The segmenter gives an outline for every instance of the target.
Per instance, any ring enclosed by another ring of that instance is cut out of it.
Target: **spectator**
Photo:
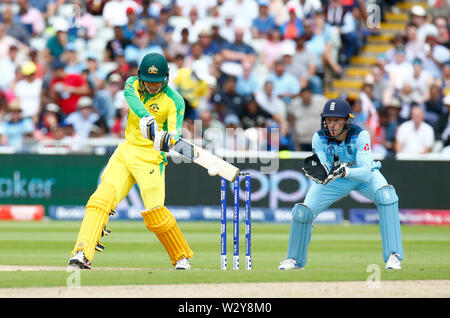
[[[384,159],[387,155],[392,156],[390,153],[391,142],[387,141],[387,131],[389,123],[388,118],[388,112],[386,108],[384,108],[379,111],[378,117],[379,119],[379,128],[371,135],[372,147],[372,154],[380,154]]]
[[[103,18],[107,27],[122,26],[126,25],[128,21],[126,11],[129,6],[135,10],[138,10],[139,8],[137,3],[133,1],[117,0],[110,0],[104,4],[102,15]]]
[[[85,0],[72,0],[72,4],[79,7],[79,12],[74,16],[72,21],[73,23],[72,28],[69,29],[69,33],[73,33],[74,37],[86,40],[93,39],[97,36],[97,25],[94,17],[91,13],[87,11],[86,7],[83,2]],[[78,10],[77,8],[73,10]]]
[[[4,23],[0,22],[0,60],[8,57],[8,56],[10,52],[10,47],[14,47],[18,48],[19,46],[19,41],[11,36],[8,35],[6,31],[6,27]]]
[[[209,68],[211,63],[211,59],[207,56],[203,54],[203,48],[199,42],[196,42],[192,44],[190,52],[185,58],[184,62],[185,66],[190,67],[192,68],[194,64],[202,65],[201,66],[201,68],[205,70],[206,73],[209,73]]]
[[[133,39],[129,39],[125,36],[123,28],[120,26],[116,26],[113,28],[114,32],[114,37],[106,43],[106,47],[104,59],[108,62],[109,61],[113,61],[116,59],[117,55],[118,52],[122,52],[132,43]]]
[[[129,41],[130,41],[136,36],[136,32],[144,27],[137,19],[135,11],[132,7],[128,7],[126,10],[127,22],[122,28],[124,37]]]
[[[37,140],[48,140],[55,139],[55,134],[58,127],[60,127],[62,120],[60,114],[60,110],[59,106],[53,103],[48,103],[45,107],[40,115],[40,118],[33,135]]]
[[[116,73],[112,73],[107,79],[105,85],[100,89],[96,90],[93,100],[93,106],[95,111],[100,114],[101,117],[105,119],[109,127],[112,127],[114,120],[116,114],[115,101],[120,93],[123,93],[122,90],[124,84],[123,79],[120,75]]]
[[[445,91],[449,91],[450,93],[450,60],[448,60],[448,61],[444,63],[442,70],[442,77],[438,79],[435,80],[435,82],[439,87]]]
[[[396,138],[396,154],[425,154],[431,152],[432,147],[435,140],[433,128],[424,121],[424,112],[422,108],[417,106],[411,109],[411,120],[405,122],[398,127]]]
[[[15,96],[19,99],[23,117],[28,117],[32,119],[34,123],[38,123],[39,116],[41,109],[40,100],[42,85],[42,80],[35,77],[37,69],[36,66],[33,62],[29,61],[24,63],[21,67],[21,72],[23,79],[19,80],[15,86],[14,92]]]
[[[178,69],[177,75],[174,81],[175,86],[180,95],[188,101],[188,105],[185,111],[185,117],[188,118],[197,119],[198,115],[197,111],[201,111],[207,108],[207,101],[209,97],[208,83],[207,81],[209,76],[208,72],[208,68],[204,68],[202,64],[194,62],[191,68],[186,67]]]
[[[439,16],[435,18],[435,22],[434,23],[437,28],[438,32],[436,39],[438,44],[450,49],[450,36],[449,25],[445,17],[446,16]]]
[[[408,79],[412,77],[414,71],[411,63],[406,60],[405,50],[404,46],[400,46],[396,48],[395,55],[395,61],[386,65],[386,70],[389,75],[390,80],[389,99],[397,91],[401,90],[404,82]]]
[[[443,100],[443,104],[445,105],[447,111],[441,114],[438,121],[436,125],[435,132],[436,139],[442,141],[443,149],[441,149],[441,154],[450,154],[450,93],[448,93]]]
[[[10,102],[9,107],[8,113],[9,117],[8,121],[0,122],[0,134],[5,138],[2,138],[2,142],[8,146],[12,147],[15,151],[19,151],[23,150],[23,145],[25,138],[31,137],[34,129],[33,121],[29,118],[23,118],[19,100],[15,99]]]
[[[271,114],[262,109],[251,95],[246,95],[245,99],[244,106],[240,115],[240,120],[242,124],[242,128],[245,130],[251,128],[266,127],[269,120],[273,119],[272,118]]]
[[[13,84],[15,80],[16,74],[16,65],[15,61],[17,53],[17,47],[14,45],[9,48],[7,57],[0,58],[0,68],[2,71],[2,76],[0,76],[0,89],[5,90],[9,90]],[[1,29],[1,24],[0,27]]]
[[[103,118],[99,118],[98,120],[94,122],[89,133],[89,138],[102,138],[107,136],[109,132],[109,130],[108,126],[106,122]]]
[[[14,37],[25,45],[29,45],[30,35],[30,33],[27,28],[24,27],[24,25],[14,20],[14,13],[11,7],[9,5],[4,8],[2,16],[3,23],[5,24],[6,29],[6,33],[10,36]]]
[[[229,43],[226,38],[221,35],[221,29],[220,25],[217,21],[213,21],[211,27],[211,42],[217,44],[217,45],[220,49],[221,50]]]
[[[168,43],[172,42],[172,36],[175,29],[169,22],[170,16],[171,15],[170,8],[166,7],[162,7],[160,11],[159,16],[159,28],[158,33],[161,34],[166,41]]]
[[[389,81],[383,76],[384,72],[379,64],[375,64],[370,68],[370,72],[365,78],[365,82],[369,82],[372,83],[372,97],[374,104],[377,109],[380,109],[382,105],[384,91],[385,93],[389,87]]]
[[[57,20],[53,26],[54,32],[55,30],[55,35],[49,37],[46,44],[46,48],[44,52],[45,56],[45,60],[49,63],[53,62],[55,59],[59,59],[63,53],[65,47],[71,40],[68,35],[69,26],[66,20]]]
[[[115,120],[111,130],[114,136],[118,138],[125,138],[125,132],[127,124],[128,113],[129,109],[128,105],[124,104],[119,108],[117,108]]]
[[[323,91],[321,78],[317,75],[318,65],[319,64],[318,57],[314,54],[307,50],[305,46],[306,36],[302,35],[296,39],[296,48],[291,63],[286,66],[288,72],[292,73],[295,77],[299,79],[299,83],[301,88],[308,86],[310,86],[312,90],[313,94],[322,94]]]
[[[76,136],[81,139],[88,138],[92,128],[94,124],[100,117],[98,113],[94,112],[93,103],[92,99],[86,96],[82,96],[78,101],[77,110],[73,112],[65,119],[64,123],[67,125],[72,125],[74,129]]]
[[[183,28],[181,31],[181,39],[179,42],[173,41],[169,42],[168,45],[167,54],[168,52],[167,58],[169,62],[173,62],[176,56],[178,55],[187,56],[189,53],[191,48],[191,44],[189,41],[189,32],[188,28]]]
[[[423,47],[423,42],[419,40],[418,36],[417,35],[417,27],[414,23],[409,23],[406,27],[405,35],[406,41],[405,45],[406,55],[406,60],[411,61],[422,53]]]
[[[310,86],[306,86],[301,92],[299,97],[295,97],[288,105],[288,119],[291,126],[294,130],[294,140],[299,150],[304,151],[312,151],[311,141],[314,133],[320,129],[320,115],[327,100],[324,96],[317,94],[313,94],[312,90]]]
[[[67,74],[81,74],[81,73],[83,69],[83,64],[79,62],[78,57],[78,55],[76,47],[74,43],[70,42],[65,47],[64,53],[60,56],[60,60],[67,66],[65,66],[65,70]]]
[[[443,98],[440,87],[436,85],[431,85],[427,94],[430,98],[424,103],[425,117],[425,121],[432,126],[436,128],[437,122],[443,113],[445,113],[445,107],[443,102]]]
[[[320,0],[305,0],[299,1],[293,0],[289,0],[286,5],[289,8],[293,7],[295,10],[297,17],[302,20],[304,19],[312,16],[316,10],[318,10],[322,8],[322,4]]]
[[[52,64],[53,74],[53,78],[50,84],[50,95],[53,101],[60,107],[63,114],[68,115],[76,110],[78,102],[81,96],[89,94],[90,92],[89,86],[85,79],[80,74],[66,74],[65,69],[65,64],[57,60]]]
[[[302,21],[297,17],[296,13],[296,9],[294,7],[290,7],[292,8],[289,8],[289,20],[281,26],[281,32],[283,36],[284,39],[291,39],[293,40],[298,37],[302,35],[304,31],[303,28]]]
[[[212,34],[211,30],[207,29],[204,29],[199,33],[198,38],[198,43],[202,46],[203,54],[209,57],[211,57],[215,55],[216,54],[220,54],[221,50],[222,50],[221,46],[217,43],[212,41]]]
[[[359,32],[360,27],[359,22],[361,18],[361,10],[358,6],[354,6],[351,11],[344,14],[342,26],[341,24],[338,29],[340,33],[342,44],[343,57],[342,62],[344,65],[348,65],[351,57],[355,55],[363,45],[362,40],[361,34]]]
[[[61,1],[55,0],[29,0],[29,4],[34,8],[38,9],[41,13],[45,21],[54,16],[58,9],[62,3]]]
[[[272,115],[279,116],[286,120],[287,116],[286,106],[282,99],[279,98],[274,92],[274,85],[271,81],[266,81],[263,86],[262,90],[259,89],[255,91],[255,99],[259,106],[261,108]]]
[[[285,40],[284,40],[279,28],[276,27],[268,31],[267,39],[264,43],[261,49],[260,56],[262,61],[268,70],[273,70],[273,65],[274,61],[280,59],[283,55],[283,51],[287,45],[292,44]]]
[[[6,95],[2,89],[0,87],[0,123],[5,120],[7,119],[8,107]]]
[[[337,29],[331,27],[330,25],[326,24],[324,14],[322,10],[317,10],[314,15],[313,20],[308,22],[304,21],[305,31],[307,34],[306,49],[319,57],[320,64],[318,66],[318,72],[323,74],[324,86],[330,87],[331,81],[333,77],[338,76],[342,73],[342,68],[338,61],[338,53],[341,46],[340,38]]]
[[[260,84],[259,77],[255,74],[254,69],[254,65],[251,61],[245,60],[242,63],[242,69],[243,71],[241,75],[237,76],[237,93],[241,95],[254,95],[255,91],[259,89],[261,85]]]
[[[225,106],[225,114],[234,114],[239,115],[242,111],[244,104],[244,100],[242,96],[238,94],[236,90],[237,78],[234,76],[229,76],[225,81],[223,85],[223,90],[219,91],[220,97],[220,103],[223,103]],[[219,97],[212,97],[219,102]]]
[[[413,5],[411,8],[411,22],[417,26],[417,34],[418,38],[421,43],[425,43],[425,39],[427,35],[431,34],[433,35],[437,35],[438,31],[435,25],[428,23],[426,13],[426,11],[422,6],[418,5]]]
[[[17,1],[19,8],[19,12],[18,10],[17,16],[19,20],[28,30],[30,34],[34,37],[39,36],[43,31],[45,27],[45,21],[43,16],[41,12],[35,8],[30,6],[28,0],[19,0]]]
[[[249,27],[251,22],[257,16],[258,12],[258,6],[256,0],[228,0],[223,2],[220,9],[220,16],[230,16],[237,24],[244,25]]]
[[[228,114],[225,118],[224,122],[225,126],[224,147],[226,150],[233,151],[242,151],[247,150],[247,139],[243,130],[239,117],[235,114]]]
[[[287,104],[295,97],[300,93],[300,86],[298,81],[296,77],[286,71],[285,66],[283,60],[276,60],[274,66],[274,70],[266,79],[274,83],[274,93],[280,98]]]
[[[159,50],[163,51],[166,56],[168,52],[166,52],[168,44],[164,37],[163,36],[159,34],[159,29],[158,31],[159,26],[158,21],[156,18],[150,18],[146,20],[146,25],[148,32],[150,48],[154,50]]]
[[[280,26],[285,23],[289,20],[289,15],[287,7],[284,2],[284,0],[268,0],[270,1],[269,8],[269,14],[274,17],[275,21],[278,26]],[[295,2],[294,0],[294,6],[295,4],[296,0]]]
[[[176,25],[174,30],[172,34],[172,40],[176,42],[180,42],[181,38],[181,33],[182,29],[187,28],[189,31],[189,42],[193,43],[194,42],[198,41],[198,35],[205,25],[201,19],[198,19],[198,10],[196,6],[192,6],[188,14],[185,18],[185,23],[180,23]]]
[[[253,63],[256,61],[256,52],[253,47],[245,43],[244,42],[244,29],[241,27],[236,27],[234,32],[235,36],[234,42],[224,46],[222,52],[225,62],[229,61],[230,62],[242,63],[243,60],[248,60]]]
[[[433,78],[427,71],[423,70],[423,63],[421,59],[417,58],[412,61],[413,71],[412,77],[404,79],[403,86],[408,83],[411,87],[414,101],[421,105],[430,98],[430,88],[433,82]]]
[[[150,34],[146,29],[142,29],[137,32],[137,34],[132,43],[125,48],[125,57],[128,62],[135,61],[139,63],[144,56],[148,53],[152,52],[156,52],[164,55],[163,48],[158,45],[154,45],[151,43]]]
[[[401,104],[398,98],[392,98],[389,104],[385,105],[382,109],[386,109],[388,118],[387,117],[388,122],[386,128],[386,135],[387,149],[393,152],[395,151],[395,142],[396,132],[398,127],[401,123],[399,115],[401,108]]]
[[[268,0],[259,0],[258,3],[259,6],[258,11],[258,16],[253,19],[251,29],[253,39],[262,38],[267,38],[269,31],[277,26],[275,21],[269,13],[268,8],[270,1]]]
[[[423,66],[425,70],[429,72],[434,79],[442,78],[442,67],[444,63],[450,60],[450,50],[443,46],[438,44],[435,36],[431,35],[427,35],[424,46],[424,54],[421,56],[423,60]]]

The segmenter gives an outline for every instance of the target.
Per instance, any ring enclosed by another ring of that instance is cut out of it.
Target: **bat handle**
[[[340,162],[339,161],[339,156],[336,154],[334,154],[334,166],[338,166]]]

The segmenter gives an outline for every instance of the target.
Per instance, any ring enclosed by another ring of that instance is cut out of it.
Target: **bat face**
[[[217,174],[222,177],[230,181],[234,181],[239,174],[240,170],[236,167],[227,162],[222,159],[199,147],[198,147],[180,137],[175,144],[173,149],[178,153],[192,161],[197,164],[209,170],[211,168],[217,169]]]

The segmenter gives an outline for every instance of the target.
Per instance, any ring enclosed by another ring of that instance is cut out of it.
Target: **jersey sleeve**
[[[349,173],[347,177],[352,180],[360,182],[368,182],[371,176],[371,170],[372,166],[373,158],[371,151],[371,145],[369,133],[367,131],[363,130],[359,135],[356,141],[356,157],[355,166],[349,168]]]
[[[173,100],[173,104],[169,111],[167,119],[167,131],[169,132],[176,131],[177,133],[176,139],[178,139],[181,135],[183,125],[185,109],[185,103],[183,98],[178,92],[173,89],[169,87],[167,90],[167,95]]]
[[[139,81],[137,76],[131,76],[126,80],[124,88],[124,96],[130,109],[140,118],[151,115],[145,107],[143,103],[139,97]]]
[[[323,142],[322,143],[321,137],[317,131],[313,136],[312,141],[312,151],[317,154],[322,164],[326,165],[329,170],[331,169],[331,162],[330,164],[327,160],[326,152],[325,154],[326,149]]]

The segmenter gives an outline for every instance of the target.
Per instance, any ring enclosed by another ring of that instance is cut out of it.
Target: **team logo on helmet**
[[[147,71],[149,74],[158,74],[158,68],[155,66],[153,65],[149,67]]]

